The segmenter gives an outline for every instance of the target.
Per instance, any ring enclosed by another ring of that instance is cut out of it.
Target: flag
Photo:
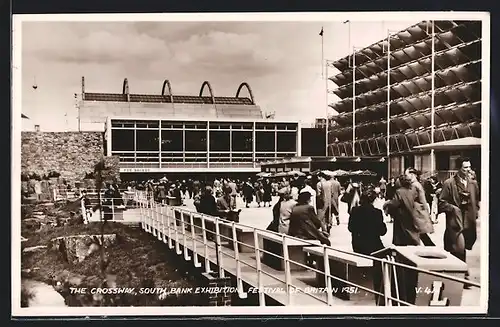
[[[319,35],[322,36],[323,36],[324,30],[323,32],[323,27],[322,27],[320,32]]]

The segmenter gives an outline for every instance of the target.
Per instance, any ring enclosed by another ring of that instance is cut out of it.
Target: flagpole
[[[325,80],[325,156],[328,157],[328,128],[330,124],[329,125],[328,118],[328,64],[325,60],[325,53],[324,36],[323,38],[324,31],[322,26],[321,28],[321,74]],[[323,71],[323,65],[325,65],[325,69]]]
[[[434,119],[435,113],[435,31],[434,20],[432,20],[432,26],[431,35],[432,33],[431,41],[432,39],[431,48],[431,91],[431,143],[434,144],[435,118]],[[435,166],[435,155],[434,148],[431,148],[431,152],[430,156],[431,162],[431,174],[434,174]]]
[[[328,118],[328,78],[327,63],[325,62],[324,55],[324,31],[323,26],[322,26],[320,34],[321,38],[321,67],[322,77],[325,81],[325,155],[327,158],[328,154],[328,129],[329,125]],[[325,67],[323,70],[323,65],[325,65]]]
[[[352,90],[353,88],[353,92],[352,94],[353,98],[352,100],[353,106],[352,110],[353,110],[352,131],[352,149],[353,157],[355,157],[355,132],[356,126],[355,122],[356,98],[356,89],[355,85],[356,79],[355,74],[356,70],[355,53],[355,47],[353,47],[353,59],[352,57],[353,68],[352,72],[353,78],[352,76],[353,85]]]

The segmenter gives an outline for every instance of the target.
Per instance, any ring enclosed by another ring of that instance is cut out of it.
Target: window
[[[159,151],[159,131],[157,130],[136,130],[136,150],[139,151]]]
[[[296,150],[296,134],[292,132],[278,132],[277,135],[277,151],[280,152],[295,152]]]
[[[186,131],[185,134],[185,150],[188,151],[207,151],[207,132],[205,131]]]
[[[134,130],[122,130],[112,129],[111,132],[112,151],[134,151]]]
[[[230,132],[228,131],[211,131],[210,134],[210,151],[230,151]]]
[[[256,151],[261,152],[274,152],[275,150],[275,133],[273,132],[257,132],[256,135]]]
[[[161,143],[161,150],[164,151],[183,151],[183,133],[182,131],[174,130],[162,130],[161,137],[162,138]]]
[[[233,131],[232,134],[232,151],[243,152],[251,152],[253,151],[253,147],[252,132],[248,131],[239,131],[237,132]]]

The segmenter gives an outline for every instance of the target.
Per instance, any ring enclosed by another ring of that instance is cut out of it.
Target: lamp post
[[[434,19],[431,22],[431,144],[434,144],[435,114],[435,28]],[[435,155],[434,148],[431,148],[431,152],[430,156],[431,162],[431,173],[433,174],[435,170]]]

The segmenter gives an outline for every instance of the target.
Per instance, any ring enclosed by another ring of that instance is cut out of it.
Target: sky
[[[169,78],[174,95],[197,95],[204,80],[210,81],[215,96],[235,96],[238,86],[246,81],[252,89],[256,102],[264,112],[274,112],[276,119],[298,120],[306,123],[313,122],[315,117],[325,117],[325,81],[322,76],[322,40],[319,34],[323,26],[324,59],[336,60],[350,54],[349,46],[365,47],[387,36],[387,30],[398,31],[419,22],[406,20],[369,22],[353,20],[349,23],[314,21],[286,22],[224,21],[156,22],[152,21],[120,22],[93,21],[89,22],[31,21],[22,23],[21,67],[13,67],[21,70],[22,82],[22,112],[44,131],[77,130],[77,112],[74,93],[81,94],[81,77],[85,76],[85,92],[121,93],[124,78],[128,78],[130,93],[161,94],[162,81]],[[328,75],[332,76],[339,73],[335,68],[329,68]],[[333,95],[329,95],[329,103],[339,100]],[[336,85],[329,81],[329,89],[335,89]],[[37,89],[31,87],[36,83]]]

